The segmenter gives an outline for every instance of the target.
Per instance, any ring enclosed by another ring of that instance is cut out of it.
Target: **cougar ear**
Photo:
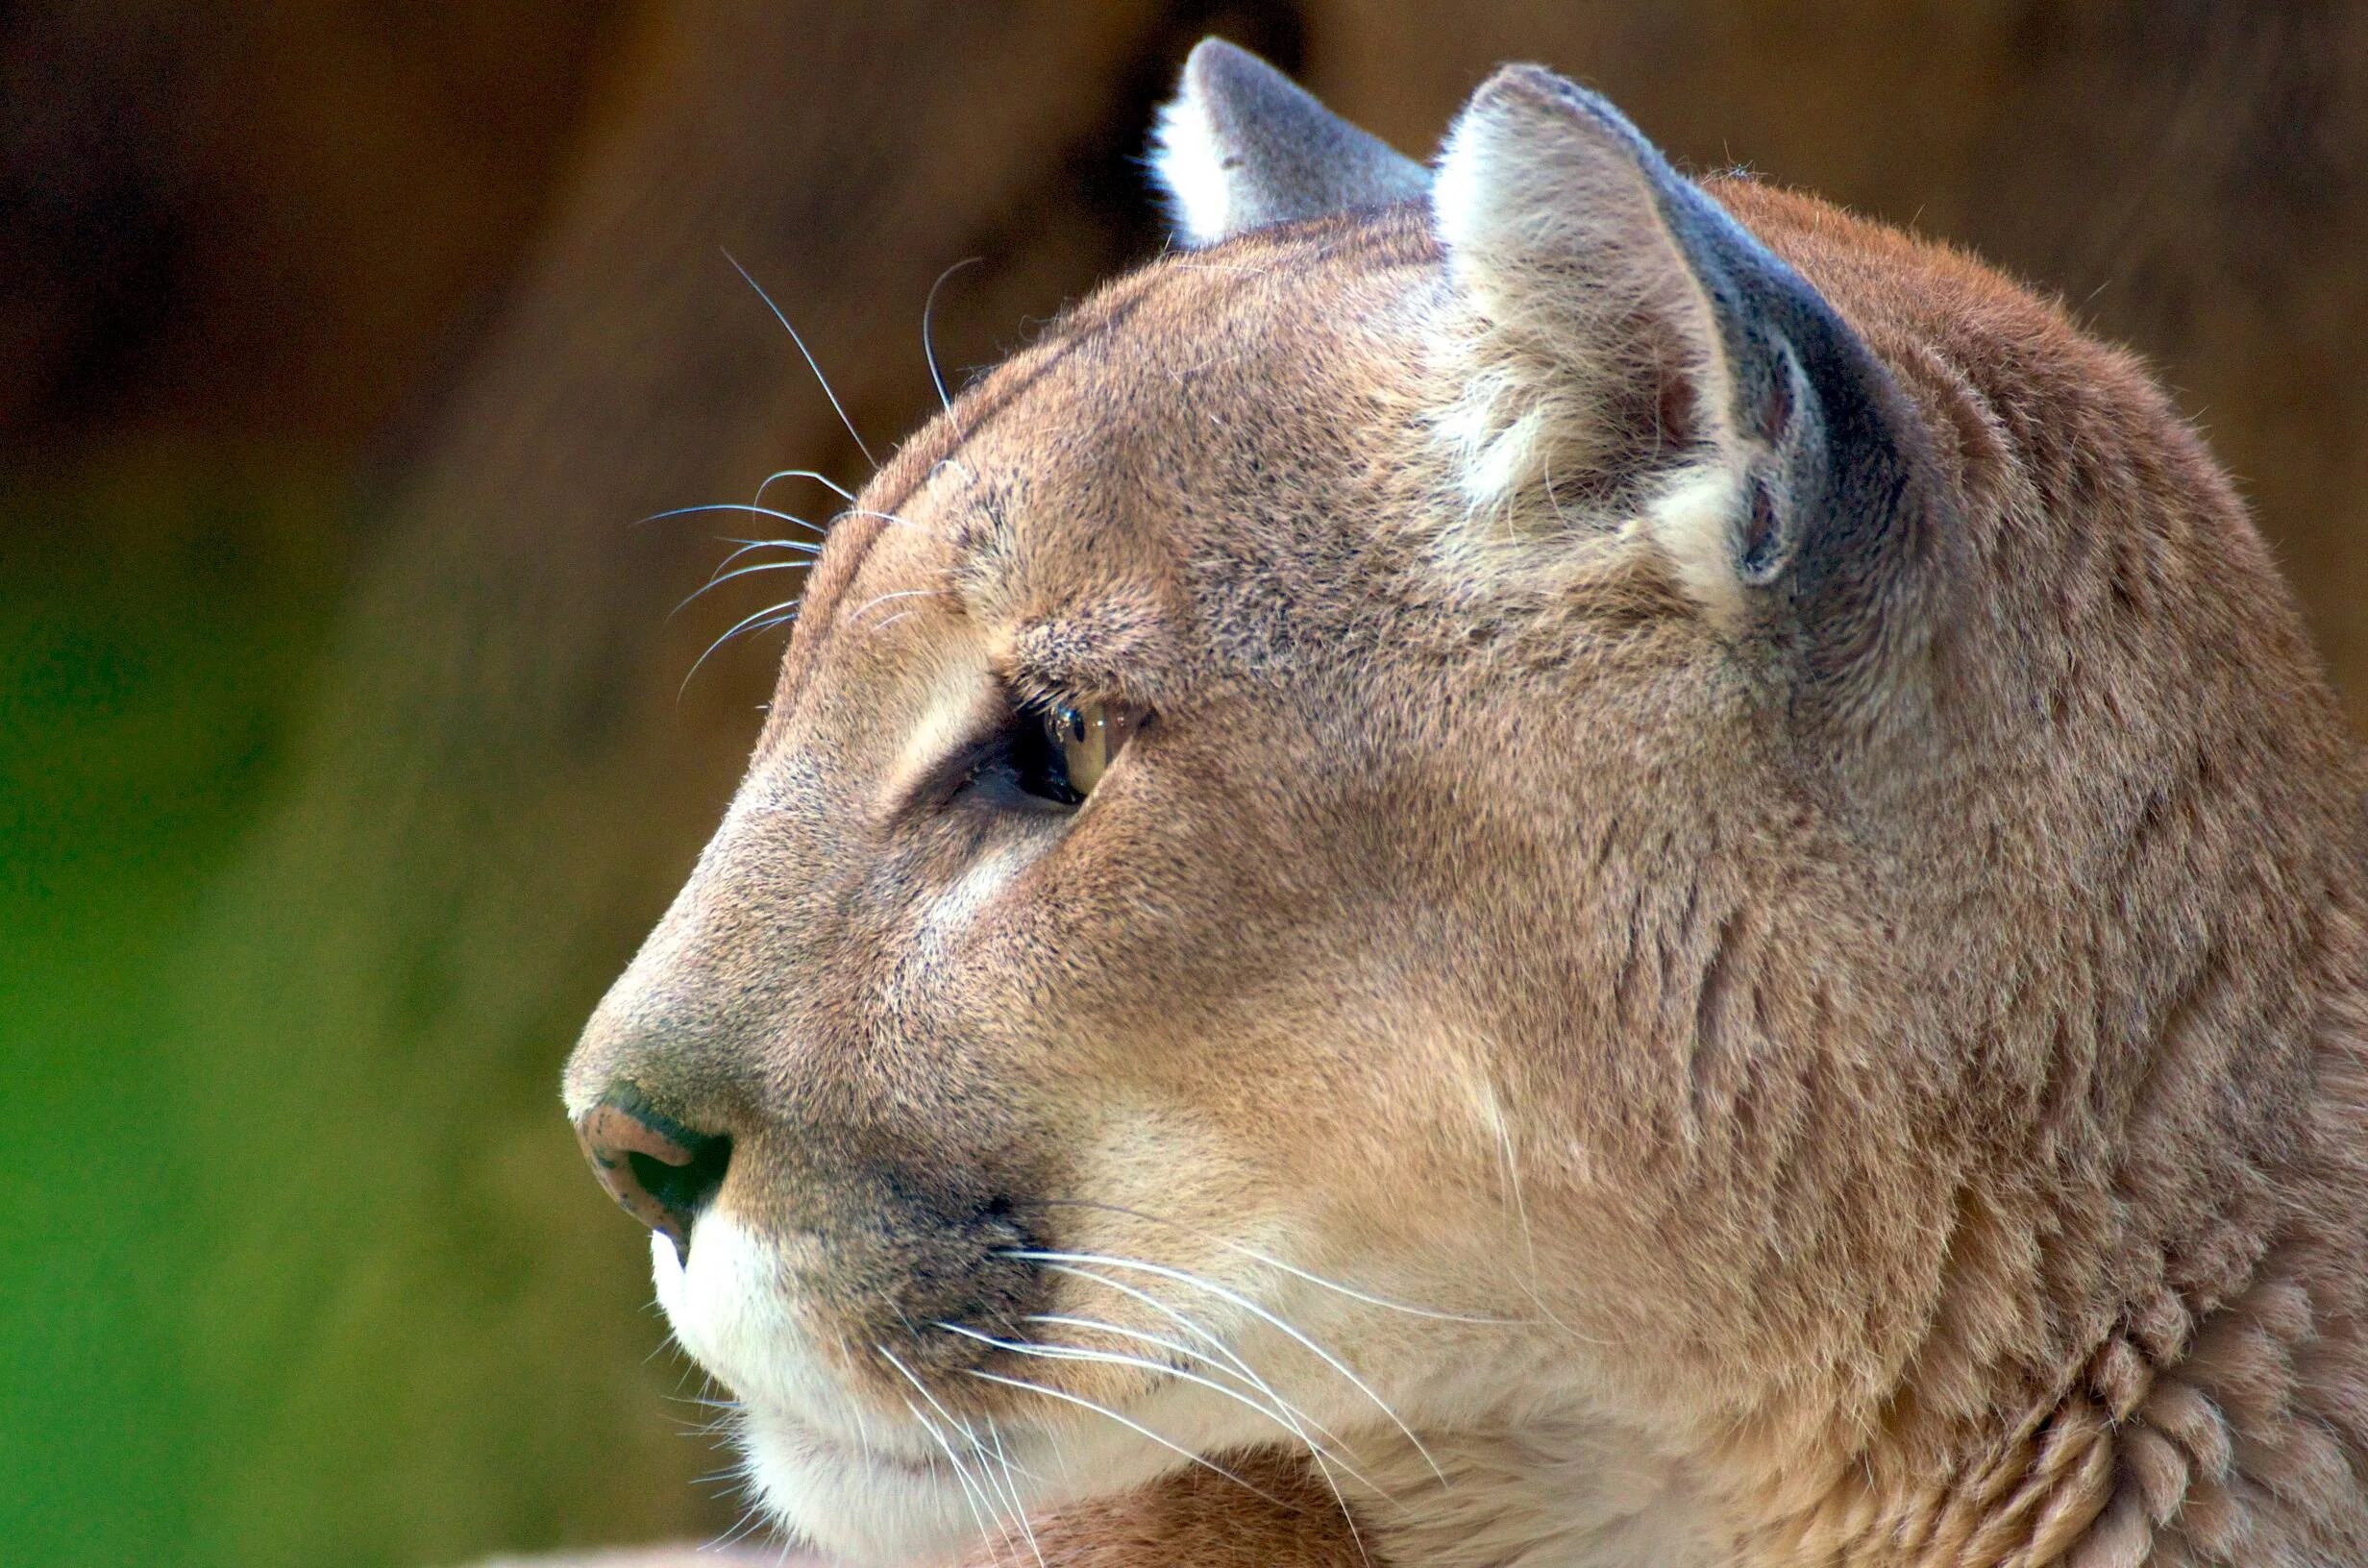
[[[1418,198],[1429,186],[1428,171],[1374,136],[1338,116],[1264,60],[1213,37],[1198,44],[1185,61],[1176,97],[1162,109],[1155,130],[1151,162],[1180,240],[1196,248],[1265,225]]]
[[[1690,594],[1717,616],[1788,629],[1797,649],[1829,675],[1901,629],[1892,609],[1927,530],[1916,426],[1887,370],[1817,291],[1682,175],[1609,103],[1537,65],[1502,68],[1463,110],[1442,153],[1433,196],[1436,229],[1458,289],[1475,308],[1489,408],[1468,412],[1466,489],[1477,501],[1499,501],[1527,485],[1590,496],[1654,533]]]

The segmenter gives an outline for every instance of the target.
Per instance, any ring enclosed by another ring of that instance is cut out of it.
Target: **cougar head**
[[[1249,56],[1213,42],[1195,52],[1155,157],[1185,243],[1080,304],[957,399],[874,477],[822,551],[746,780],[680,895],[588,1025],[565,1094],[603,1179],[652,1227],[658,1293],[680,1343],[736,1395],[752,1475],[779,1518],[825,1549],[875,1559],[944,1550],[998,1521],[1275,1445],[1300,1453],[1384,1539],[1402,1497],[1545,1439],[1652,1458],[1649,1485],[1702,1534],[1749,1530],[1852,1476],[1936,1464],[2019,1418],[2055,1364],[2211,1262],[2238,1183],[2288,1142],[2308,924],[2271,894],[2345,811],[2341,733],[2263,551],[2193,439],[2132,365],[1972,262],[1779,192],[1685,179],[1608,104],[1536,66],[1507,67],[1477,91],[1429,171],[1342,122]],[[2183,1004],[2204,1008],[2170,1056],[2152,1041]]]

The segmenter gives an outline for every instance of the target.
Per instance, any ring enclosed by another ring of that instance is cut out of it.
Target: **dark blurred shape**
[[[450,329],[507,273],[582,111],[592,61],[612,33],[617,0],[201,5],[153,0],[66,0],[12,8],[0,22],[0,452],[53,466],[132,436],[353,445],[378,431],[436,362]]]
[[[690,1483],[728,1462],[680,1433],[715,1412],[669,1402],[684,1372],[659,1360],[638,1235],[585,1180],[554,1090],[568,1041],[673,890],[720,810],[755,727],[779,636],[731,644],[682,686],[711,638],[796,589],[760,575],[668,617],[724,552],[733,519],[632,520],[672,507],[746,501],[774,469],[865,470],[786,337],[719,253],[727,248],[797,323],[876,451],[934,405],[919,340],[923,301],[950,263],[934,333],[948,374],[993,360],[1045,315],[1160,241],[1137,159],[1151,110],[1192,41],[1214,30],[1260,51],[1403,149],[1423,155],[1467,91],[1501,58],[1538,58],[1591,82],[1697,167],[1736,163],[1980,249],[2152,356],[2253,494],[2356,711],[2368,694],[2368,552],[2352,536],[2368,478],[2368,11],[2311,0],[1985,0],[1908,9],[1876,0],[1427,3],[955,5],[646,0],[631,7],[65,4],[0,16],[0,459],[70,477],[160,446],[170,476],[292,444],[308,485],[354,473],[370,435],[399,424],[408,457],[361,495],[376,528],[308,685],[314,614],[261,614],[282,596],[325,595],[347,569],[260,567],[201,624],[164,585],[137,603],[189,670],[278,671],[266,755],[280,792],[208,900],[174,1009],[141,1003],[136,1073],[115,1075],[138,1117],[89,1109],[108,1074],[49,1034],[19,1080],[55,1085],[84,1151],[59,1206],[137,1215],[100,1253],[126,1276],[63,1272],[87,1307],[133,1320],[160,1404],[75,1412],[92,1433],[150,1422],[139,1473],[57,1495],[123,1494],[194,1562],[405,1564],[523,1547],[721,1531],[734,1512]],[[75,551],[152,562],[155,537],[200,538],[194,508],[58,502],[19,482],[0,548],[48,586]],[[264,538],[345,538],[338,507],[210,508]],[[766,501],[821,517],[830,499],[787,479]],[[254,767],[209,839],[261,797]],[[69,705],[14,702],[53,738]],[[84,620],[118,588],[92,567]]]

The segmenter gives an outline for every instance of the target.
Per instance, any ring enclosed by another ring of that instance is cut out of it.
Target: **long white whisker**
[[[986,1423],[987,1431],[994,1443],[994,1454],[1004,1474],[1004,1490],[1012,1505],[1014,1515],[1040,1568],[1048,1568],[1018,1486],[1014,1469],[995,1422],[990,1418]]]
[[[875,1349],[954,1429],[960,1431],[969,1442],[973,1453],[981,1458],[977,1499],[1001,1527],[1001,1511],[985,1494],[989,1482],[984,1469],[983,1457],[976,1434],[964,1421],[952,1414],[906,1365],[883,1345],[876,1345]],[[960,1459],[950,1441],[933,1423],[907,1400],[908,1408],[936,1439],[954,1467],[957,1478],[969,1489],[971,1482]],[[1009,1545],[1009,1531],[1004,1527],[1005,1544]],[[981,1520],[982,1535],[989,1528]]]
[[[1276,1258],[1248,1245],[1177,1221],[1120,1205],[1078,1199],[1040,1199],[1046,1207],[1079,1207],[1118,1213],[1181,1231],[1325,1289],[1359,1302],[1419,1318],[1477,1325],[1514,1327],[1526,1326],[1523,1320],[1449,1312],[1417,1306],[1375,1295],[1324,1277]]]
[[[971,1445],[974,1453],[979,1452],[979,1438],[968,1421],[950,1411],[905,1364],[883,1346],[875,1346],[876,1350],[920,1392],[925,1400],[955,1430],[961,1433]]]
[[[1335,1502],[1363,1561],[1371,1568],[1371,1561],[1350,1509],[1320,1447],[1305,1429],[1310,1425],[1353,1453],[1352,1445],[1284,1397],[1242,1357],[1183,1312],[1122,1282],[1058,1264],[1048,1264],[1047,1268],[1122,1293],[1172,1321],[1209,1345],[1240,1370],[1238,1375],[1273,1402],[1276,1409],[1290,1416],[1290,1425],[1307,1449]],[[1395,1502],[1394,1496],[1351,1468],[1348,1472],[1386,1501]],[[1214,1369],[1224,1370],[1202,1357]]]
[[[1286,1399],[1241,1356],[1219,1336],[1177,1309],[1122,1281],[1060,1264],[1047,1264],[1048,1269],[1127,1296],[1171,1321],[1210,1347],[1250,1385],[1344,1448],[1351,1448],[1346,1439]]]
[[[971,1436],[973,1457],[976,1462],[976,1472],[982,1488],[988,1491],[1006,1547],[1013,1544],[1013,1522],[1020,1505],[1016,1489],[1008,1483],[1011,1479],[1007,1470],[1001,1483],[988,1462],[993,1456],[974,1432]],[[1013,1511],[1006,1511],[1006,1503]]]
[[[725,257],[755,292],[788,333],[824,391],[834,411],[869,464],[876,471],[878,464],[844,408],[812,354],[786,315],[747,269],[726,250]]]
[[[778,549],[811,558],[820,554],[822,547],[818,544],[804,541],[775,539],[752,539],[730,536],[719,536],[718,542],[732,544],[737,547],[719,562],[715,570],[719,574],[732,562],[755,551],[767,549]]]
[[[1288,1400],[1214,1337],[1155,1300],[1111,1281],[1080,1271],[1066,1271],[1105,1286],[1138,1295],[1147,1306],[1175,1318],[1186,1330],[1211,1337],[1227,1360],[1222,1360],[1175,1340],[1102,1321],[1065,1314],[1028,1314],[1020,1321],[1064,1326],[1107,1334],[1143,1343],[1196,1361],[1266,1396],[1277,1410],[1292,1416],[1295,1429],[1313,1429],[1346,1450],[1350,1447],[1345,1439]],[[1299,1430],[1299,1435],[1306,1441],[1306,1431]]]
[[[1303,1431],[1280,1412],[1213,1380],[1153,1360],[1079,1346],[1038,1343],[1002,1339],[954,1323],[939,1322],[934,1326],[1014,1354],[1043,1359],[1093,1362],[1134,1368],[1186,1381],[1235,1402],[1290,1432],[1314,1452],[1319,1450]],[[1337,1457],[1319,1453],[1320,1458],[1330,1457],[1360,1482],[1379,1493],[1380,1488]]]
[[[999,1531],[988,1522],[989,1509],[981,1508],[985,1501],[983,1491],[973,1482],[947,1436],[908,1397],[903,1402],[915,1419],[927,1433],[946,1456],[964,1493],[967,1507],[972,1513],[983,1542],[993,1551],[993,1536]]]
[[[1102,1415],[1152,1441],[1195,1464],[1232,1482],[1276,1507],[1287,1507],[1278,1499],[1227,1469],[1179,1445],[1144,1426],[1089,1399],[1030,1382],[969,1367],[966,1375],[1010,1387],[1034,1392]]]
[[[881,594],[864,602],[847,616],[847,624],[851,625],[857,623],[863,615],[879,604],[900,600],[921,597],[950,597],[948,590],[935,588],[925,588],[896,591]]]
[[[712,1552],[723,1550],[749,1536],[763,1527],[764,1521],[761,1504],[752,1504],[746,1508],[728,1531],[721,1536],[709,1542],[702,1550]],[[736,1466],[723,1474],[737,1482],[746,1479],[745,1466]]]
[[[1527,1265],[1527,1278],[1521,1282],[1523,1289],[1545,1321],[1559,1331],[1589,1345],[1603,1346],[1607,1341],[1581,1333],[1563,1321],[1545,1304],[1538,1288],[1541,1273],[1533,1230],[1521,1182],[1517,1154],[1497,1100],[1492,1079],[1487,1087],[1487,1105],[1510,1198],[1517,1219]]]
[[[1521,1186],[1517,1154],[1502,1114],[1496,1102],[1492,1082],[1486,1087],[1487,1107],[1510,1200],[1515,1212],[1530,1274],[1534,1280],[1538,1273],[1538,1262],[1534,1237]]]
[[[793,1536],[786,1536],[782,1543],[782,1549],[773,1568],[788,1568],[790,1557],[799,1550],[801,1543]]]
[[[1162,1277],[1212,1294],[1265,1321],[1322,1360],[1380,1409],[1408,1440],[1445,1487],[1449,1480],[1413,1431],[1370,1386],[1345,1364],[1300,1331],[1239,1292],[1190,1272],[1156,1263],[1099,1255],[1013,1248],[1004,1255],[1024,1261],[1054,1262],[1131,1269]]]
[[[772,617],[750,628],[751,634],[757,634],[796,620],[798,608],[802,600],[790,600],[783,613]]]

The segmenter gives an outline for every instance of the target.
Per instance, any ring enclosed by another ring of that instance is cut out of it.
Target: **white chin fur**
[[[738,1398],[744,1409],[737,1425],[751,1478],[768,1511],[787,1530],[830,1556],[868,1563],[938,1557],[975,1536],[979,1529],[966,1495],[944,1468],[928,1469],[933,1451],[911,1447],[902,1422],[890,1432],[843,1393],[782,1296],[783,1268],[775,1249],[728,1215],[712,1211],[697,1222],[686,1266],[664,1237],[652,1235],[653,1270],[657,1296],[683,1349]]]
[[[789,1274],[777,1250],[728,1214],[711,1211],[697,1222],[686,1266],[664,1237],[653,1237],[653,1267],[657,1296],[683,1349],[737,1396],[744,1409],[737,1427],[752,1482],[769,1512],[789,1531],[832,1557],[879,1564],[935,1559],[1007,1526],[1016,1507],[1033,1515],[1053,1505],[1137,1484],[1183,1462],[1175,1454],[1111,1422],[1067,1427],[1057,1447],[1032,1430],[1002,1423],[997,1428],[1014,1473],[1007,1477],[994,1461],[965,1458],[969,1486],[957,1479],[934,1438],[910,1414],[864,1408],[844,1391],[783,1294]],[[1188,1448],[1212,1435],[1205,1422],[1165,1418],[1147,1423]],[[1048,1416],[1058,1423],[1072,1409],[1048,1400]]]
[[[1279,1423],[1186,1379],[1171,1380],[1108,1419],[1048,1393],[1034,1409],[1027,1394],[990,1429],[1011,1468],[972,1453],[945,1410],[918,1390],[905,1406],[859,1403],[817,1347],[815,1334],[795,1309],[796,1257],[726,1213],[712,1209],[697,1221],[686,1265],[661,1236],[652,1238],[655,1291],[681,1346],[740,1400],[739,1435],[752,1482],[769,1512],[791,1532],[829,1556],[865,1563],[926,1561],[1007,1530],[1015,1510],[1033,1515],[1068,1503],[1131,1488],[1193,1461],[1185,1458],[1291,1438]],[[1314,1384],[1288,1394],[1317,1423],[1338,1432],[1370,1424],[1373,1412],[1347,1384],[1308,1364]],[[1280,1377],[1297,1348],[1257,1321],[1203,1308],[1204,1320],[1248,1360]],[[1274,1302],[1275,1314],[1310,1324],[1320,1338],[1340,1332],[1320,1320],[1324,1300]],[[931,1425],[965,1451],[959,1480]],[[1033,1382],[1055,1382],[1049,1365],[1024,1373]]]

